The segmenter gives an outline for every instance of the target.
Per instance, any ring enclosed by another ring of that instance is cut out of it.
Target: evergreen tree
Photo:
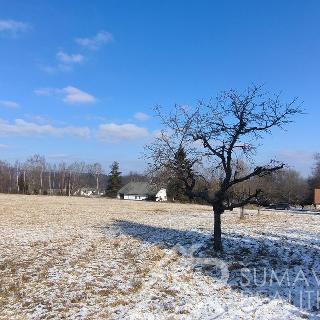
[[[108,184],[106,190],[106,196],[112,197],[116,197],[117,195],[118,190],[121,188],[121,173],[119,170],[119,163],[115,161],[116,162],[113,162],[110,168],[111,168],[110,174],[109,175]]]
[[[175,155],[174,159],[170,165],[174,172],[175,178],[181,182],[182,182],[182,189],[180,186],[180,190],[184,190],[184,195],[188,197],[189,201],[192,201],[194,197],[193,194],[193,190],[195,186],[196,180],[196,176],[194,170],[194,166],[198,161],[198,159],[193,161],[188,158],[186,152],[184,148],[180,146],[178,150]]]
[[[167,194],[168,198],[182,202],[187,202],[188,200],[188,198],[186,194],[186,190],[184,184],[181,180],[174,178],[172,180],[171,178],[167,185]]]

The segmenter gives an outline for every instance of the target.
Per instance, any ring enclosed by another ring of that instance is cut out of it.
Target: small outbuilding
[[[129,183],[122,187],[118,192],[117,197],[118,199],[131,200],[135,200],[139,201],[143,200],[166,201],[167,201],[167,198],[166,189],[162,188],[159,188],[147,182],[129,182]]]

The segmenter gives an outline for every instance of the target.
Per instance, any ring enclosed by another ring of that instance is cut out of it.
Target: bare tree
[[[172,132],[179,137],[180,145],[186,149],[192,145],[192,159],[195,155],[214,170],[219,168],[221,175],[217,189],[212,196],[206,189],[196,195],[206,199],[213,206],[214,216],[214,248],[217,252],[222,250],[221,229],[221,216],[225,210],[231,210],[243,206],[259,196],[261,190],[250,191],[241,199],[230,199],[229,194],[230,190],[239,184],[258,176],[267,175],[284,167],[284,163],[280,163],[273,160],[266,164],[260,165],[254,165],[254,156],[260,141],[266,133],[271,133],[273,128],[282,128],[291,121],[293,116],[302,112],[301,105],[296,98],[287,103],[280,102],[280,94],[274,95],[264,92],[261,86],[252,86],[242,93],[235,90],[223,91],[216,100],[212,100],[208,103],[201,101],[194,108],[176,105],[174,111],[167,113],[160,108],[161,118],[166,127],[166,132]],[[240,159],[246,160],[250,165],[248,172],[244,173],[234,164]],[[157,151],[161,153],[162,149]]]
[[[71,163],[68,168],[68,183],[67,192],[69,196],[74,194],[78,192],[82,186],[83,187],[86,184],[85,179],[85,175],[88,171],[89,170],[88,166],[85,162],[81,161],[76,161],[72,163]]]
[[[102,167],[100,163],[94,163],[93,165],[89,166],[89,172],[91,172],[95,178],[96,182],[96,189],[97,195],[99,192],[99,187],[100,189],[99,181],[100,177],[103,172]]]
[[[256,185],[263,190],[264,196],[265,201],[270,203],[281,202],[286,202],[293,205],[302,205],[302,206],[308,202],[308,191],[309,193],[307,182],[298,172],[292,169],[283,169],[276,172],[269,176],[260,178],[256,180]]]
[[[308,197],[309,203],[313,203],[314,199],[314,191],[316,188],[320,188],[320,153],[316,153],[314,156],[314,162],[311,174],[308,179],[309,190],[309,194]]]
[[[48,174],[48,194],[52,194],[52,183],[51,179],[52,181],[51,175],[52,177],[52,172],[51,165],[49,165],[47,166]]]
[[[16,192],[18,193],[20,192],[19,181],[20,169],[21,165],[18,160],[17,162],[16,160],[15,164],[16,172],[15,182]]]
[[[31,192],[38,194],[38,193],[42,194],[43,192],[43,173],[45,169],[46,165],[46,162],[44,157],[37,154],[35,154],[26,161],[25,165],[29,187]]]
[[[11,171],[10,165],[9,163],[4,161],[0,161],[0,192],[2,192],[6,193],[10,192],[11,186],[11,174],[10,169]]]
[[[196,180],[200,175],[196,167],[201,165],[202,158],[197,149],[197,146],[188,138],[190,125],[190,121],[185,121],[184,123],[180,123],[180,117],[179,108],[176,109],[177,112],[171,114],[170,117],[166,117],[162,112],[161,106],[156,106],[155,110],[158,117],[161,119],[162,123],[166,128],[160,132],[153,142],[145,146],[144,157],[148,162],[148,172],[152,179],[157,184],[169,183],[178,182],[182,182],[184,191],[190,202],[194,197],[193,191],[196,184]],[[169,130],[175,126],[179,123],[179,129],[175,130]]]
[[[65,162],[60,162],[58,165],[57,170],[57,174],[58,184],[57,184],[59,191],[60,195],[67,195],[67,189],[66,185],[67,181],[66,176],[67,178],[67,167]]]

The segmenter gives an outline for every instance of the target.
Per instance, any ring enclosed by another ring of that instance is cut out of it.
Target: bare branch
[[[228,210],[232,211],[235,208],[242,207],[249,203],[253,200],[255,199],[261,194],[262,190],[261,189],[257,189],[255,193],[248,196],[241,201],[240,202],[229,204],[231,205],[224,206],[224,210]]]

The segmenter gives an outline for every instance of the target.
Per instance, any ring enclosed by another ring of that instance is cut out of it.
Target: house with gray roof
[[[122,187],[118,192],[117,197],[118,199],[129,200],[134,200],[139,201],[149,199],[153,199],[156,201],[167,201],[167,198],[166,189],[162,188],[159,188],[147,182],[129,182],[129,183]]]

